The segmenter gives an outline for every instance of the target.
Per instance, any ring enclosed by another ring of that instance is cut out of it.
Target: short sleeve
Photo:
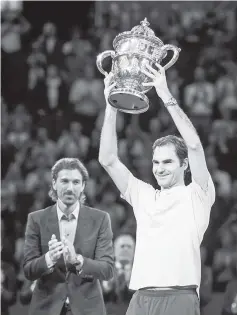
[[[209,223],[211,208],[215,201],[215,189],[214,184],[210,175],[209,174],[208,186],[206,190],[203,190],[198,183],[197,183],[193,180],[189,187],[191,190],[191,194],[193,206],[193,212],[195,223],[197,227],[200,241],[201,241]]]
[[[129,176],[128,186],[126,191],[123,197],[133,208],[133,209],[135,216],[136,216],[138,212],[143,211],[149,211],[152,201],[155,200],[156,191],[151,185],[140,180],[135,177],[134,177],[131,172]]]
[[[206,190],[203,190],[198,183],[197,183],[193,180],[191,184],[189,185],[191,186],[193,191],[199,196],[200,200],[210,207],[214,204],[215,200],[215,189],[213,181],[209,173],[208,185]]]

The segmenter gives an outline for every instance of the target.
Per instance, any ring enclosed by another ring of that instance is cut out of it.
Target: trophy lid
[[[132,37],[136,37],[146,39],[150,41],[159,46],[163,46],[164,44],[157,36],[156,38],[154,31],[150,28],[148,27],[150,24],[147,19],[146,17],[144,20],[140,22],[140,25],[138,25],[132,28],[131,31],[128,31],[118,34],[115,38],[113,42],[113,46],[115,47],[117,43],[120,39]]]

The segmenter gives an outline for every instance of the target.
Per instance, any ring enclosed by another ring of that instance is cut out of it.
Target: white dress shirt
[[[69,221],[68,220],[64,220],[61,218],[65,215],[64,213],[59,207],[58,202],[57,205],[57,214],[59,226],[60,235],[60,239],[62,242],[63,237],[67,238],[72,243],[74,242],[76,231],[79,213],[80,208],[79,206],[79,202],[77,202],[77,204],[74,210],[71,214],[73,214],[75,218]],[[50,268],[54,265],[49,255],[49,252],[47,252],[45,256],[46,261],[48,268]]]
[[[59,224],[60,238],[61,242],[64,236],[66,238],[72,243],[74,242],[77,226],[78,219],[80,207],[79,203],[78,201],[74,211],[69,215],[73,215],[74,217],[73,219],[67,220],[63,219],[63,216],[65,216],[64,212],[60,209],[58,203],[57,204],[57,215]],[[54,264],[53,263],[49,255],[48,251],[45,256],[46,262],[48,268],[52,268]],[[69,299],[67,296],[66,303],[69,304]],[[66,270],[67,266],[65,261]],[[65,260],[65,255],[64,257],[64,262]]]

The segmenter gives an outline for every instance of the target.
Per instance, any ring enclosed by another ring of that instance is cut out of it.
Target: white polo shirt
[[[133,290],[137,290],[144,287],[160,287],[179,286],[196,285],[200,288],[201,274],[200,244],[209,223],[210,211],[215,199],[215,189],[211,177],[209,179],[208,188],[205,193],[198,184],[193,181],[189,186],[177,186],[170,189],[162,190],[156,190],[150,185],[136,178],[131,174],[129,178],[129,182],[127,190],[124,196],[126,200],[133,208],[137,223],[137,227],[136,246],[132,273],[129,288]]]

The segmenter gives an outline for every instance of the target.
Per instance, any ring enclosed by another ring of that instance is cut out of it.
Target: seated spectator
[[[127,309],[131,298],[134,292],[129,291],[128,287],[130,279],[134,255],[135,243],[134,239],[128,234],[120,234],[115,240],[114,244],[115,252],[115,266],[116,270],[115,277],[108,281],[102,281],[102,286],[106,307],[108,315],[125,315]]]
[[[235,260],[234,260],[232,264],[233,274],[234,275],[232,279],[229,282],[226,288],[224,295],[224,303],[221,315],[232,315],[237,314],[237,259]]]
[[[10,165],[8,169],[5,177],[5,181],[8,183],[12,183],[13,186],[14,184],[14,188],[18,193],[23,192],[24,192],[24,179],[22,175],[22,165],[21,163],[17,161],[17,156],[18,158],[19,154],[16,154],[15,159]]]
[[[14,252],[14,249],[15,243],[10,241],[14,241],[15,237],[15,218],[17,206],[16,203],[16,198],[17,194],[16,187],[14,183],[10,181],[2,180],[1,191],[1,215],[2,221],[3,237],[6,237],[7,244],[8,242],[8,238],[10,242],[10,246],[5,248],[10,252]],[[2,239],[2,243],[4,244],[4,239]]]
[[[69,99],[73,107],[73,111],[77,116],[80,122],[86,126],[86,135],[89,131],[94,124],[98,114],[101,108],[104,108],[105,100],[104,102],[103,88],[103,84],[102,80],[95,78],[95,68],[93,64],[87,63],[84,68],[84,75],[82,78],[78,78],[72,85],[69,95]]]
[[[8,143],[18,150],[28,143],[28,142],[30,139],[30,135],[28,131],[25,128],[24,122],[20,121],[22,120],[19,120],[15,121],[14,125],[11,126],[11,131],[8,132],[7,139]]]
[[[30,193],[34,192],[36,188],[41,187],[49,187],[49,186],[51,182],[51,177],[50,170],[48,166],[47,156],[43,155],[44,154],[39,154],[35,159],[35,167],[31,172],[27,174],[25,181],[25,188],[26,192]]]
[[[88,201],[90,205],[94,205],[99,202],[99,198],[100,199],[103,192],[105,190],[109,183],[110,179],[106,176],[105,177],[104,171],[101,167],[97,159],[90,159],[87,166],[89,174],[93,175],[88,179],[87,184],[85,190]]]
[[[90,40],[82,38],[82,31],[77,27],[73,27],[71,34],[71,39],[63,45],[63,52],[65,56],[65,60],[66,74],[68,78],[68,82],[70,85],[79,77],[83,77],[83,70],[86,63],[90,63],[94,57],[94,48]]]
[[[34,164],[35,159],[41,154],[45,156],[47,160],[47,164],[49,167],[55,162],[57,155],[57,146],[55,142],[49,138],[48,134],[48,130],[44,127],[39,127],[36,131],[36,136],[32,143],[31,148],[31,154],[30,158]]]
[[[9,307],[16,302],[17,288],[16,278],[16,274],[13,255],[13,251],[10,250],[11,244],[9,239],[6,234],[6,227],[3,219],[1,219],[1,271],[1,315],[9,315]]]
[[[63,80],[59,69],[56,65],[52,64],[47,67],[45,77],[42,72],[39,74],[38,79],[36,83],[32,89],[28,98],[28,105],[32,113],[37,113],[38,119],[42,119],[41,125],[49,123],[47,125],[51,127],[52,121],[51,113],[54,117],[59,110],[66,112],[70,109],[67,107],[68,101],[68,90],[66,84]],[[41,71],[39,68],[37,71]],[[29,84],[33,84],[31,81]]]
[[[210,155],[208,156],[207,157],[207,166],[209,171],[216,186],[216,193],[219,197],[229,199],[231,194],[232,184],[231,176],[226,172],[218,168],[218,164],[216,159],[214,156]]]
[[[237,160],[237,153],[236,149],[237,143],[237,127],[236,122],[229,119],[230,115],[228,113],[227,120],[226,118],[220,121],[214,122],[211,128],[211,132],[209,136],[209,143],[207,148],[207,152],[211,152],[216,157],[219,167],[219,169],[228,172],[233,179],[237,179],[237,174],[236,169],[233,165],[233,161]]]
[[[206,305],[211,301],[212,297],[212,288],[213,280],[212,271],[211,267],[207,265],[207,249],[203,246],[202,245],[200,249],[201,253],[201,261],[202,265],[201,270],[201,276],[200,295],[200,301],[201,315],[203,312],[203,310]]]
[[[5,99],[11,109],[13,109],[17,103],[24,101],[27,91],[27,66],[25,58],[25,54],[23,44],[23,38],[29,31],[31,27],[29,22],[26,20],[22,14],[22,8],[15,9],[10,7],[5,7],[1,12],[2,17],[1,22],[1,32],[2,70],[2,76],[5,80],[2,80],[2,92]],[[11,3],[10,1],[5,3]]]
[[[18,267],[17,270],[17,280],[20,286],[24,281],[23,261],[24,243],[25,242],[24,235],[25,229],[23,224],[22,224],[20,220],[17,219],[17,215],[16,214],[15,225],[15,246],[14,259]],[[26,224],[25,221],[24,224]]]
[[[65,109],[65,106],[68,102],[68,92],[67,87],[61,76],[59,69],[56,65],[51,64],[47,67],[45,80],[39,82],[38,87],[36,84],[35,90],[36,96],[40,97],[37,103],[40,107],[38,109],[44,111],[45,116],[46,115],[61,109]],[[38,102],[42,102],[39,104]]]
[[[214,280],[215,278],[214,286],[214,290],[218,292],[224,292],[226,288],[227,283],[232,279],[233,275],[233,271],[231,266],[232,262],[236,255],[236,240],[230,230],[228,226],[224,225],[220,230],[219,232],[220,240],[221,247],[216,250],[214,256],[213,264]]]
[[[28,91],[30,95],[32,90],[33,91],[34,91],[35,87],[39,85],[39,83],[43,81],[45,77],[45,71],[43,66],[41,63],[34,60],[29,60],[28,62],[29,66],[28,77]],[[34,108],[30,108],[32,114],[36,115],[35,114]],[[31,95],[27,97],[28,102],[30,101]]]
[[[24,279],[24,281],[19,294],[19,298],[22,305],[29,305],[31,301],[33,291],[35,287],[36,283],[37,280],[33,281],[27,280],[29,279]]]
[[[78,122],[74,121],[72,121],[69,126],[69,130],[64,130],[57,143],[57,155],[60,157],[66,156],[69,157],[78,157],[84,160],[86,157],[88,152],[89,142],[89,138],[82,133],[82,124]]]
[[[228,97],[231,97],[235,99],[237,104],[237,84],[236,80],[237,72],[237,66],[232,61],[229,65],[228,62],[225,67],[224,75],[220,76],[216,83],[216,89],[217,99],[220,105],[222,101]]]
[[[8,119],[9,127],[9,131],[10,131],[12,126],[13,126],[20,120],[24,126],[24,128],[26,131],[30,131],[30,129],[32,126],[32,118],[25,106],[24,104],[17,104],[16,107],[13,112],[9,115]]]
[[[106,211],[110,216],[112,228],[113,233],[115,237],[118,235],[119,231],[120,228],[125,221],[126,219],[126,214],[125,209],[123,205],[117,202],[118,196],[117,192],[109,185],[106,186],[104,190],[101,194],[101,200],[96,206],[96,208]]]
[[[194,76],[194,81],[190,84],[185,87],[184,92],[184,103],[186,107],[190,114],[192,121],[200,133],[204,133],[202,132],[208,133],[211,125],[211,120],[213,111],[213,107],[215,99],[215,92],[213,84],[206,81],[205,76],[205,70],[199,67],[195,69]]]
[[[13,264],[10,262],[5,260],[3,253],[2,252],[1,259],[1,315],[9,315],[9,307],[15,303],[16,301],[17,288],[16,277],[16,273]]]
[[[38,186],[34,192],[33,197],[33,203],[32,203],[30,208],[28,209],[28,213],[36,211],[40,209],[43,209],[51,205],[51,202],[48,195],[48,187],[44,188],[43,188],[39,186],[39,188]],[[27,218],[26,216],[25,221],[26,223]]]
[[[37,40],[37,46],[39,47],[39,51],[45,56],[46,60],[46,64],[54,64],[61,68],[63,67],[63,58],[62,47],[62,43],[58,36],[57,32],[57,28],[55,24],[50,22],[48,22],[43,25],[42,33]]]
[[[237,109],[237,97],[232,96],[228,96],[221,101],[223,102],[218,103],[218,106],[219,110],[223,116],[223,111],[229,112],[229,117],[236,123],[234,124],[236,127]],[[233,123],[232,124],[233,126]]]
[[[227,61],[233,59],[233,51],[228,48],[228,38],[225,32],[219,28],[217,29],[204,30],[204,34],[207,35],[206,44],[202,45],[200,53],[198,57],[198,64],[206,69],[207,76],[210,78],[212,77],[215,80],[221,72],[221,65]],[[213,76],[211,72],[214,72],[214,76]]]
[[[175,125],[171,120],[170,115],[168,115],[166,111],[162,108],[162,110],[161,108],[156,116],[150,119],[149,123],[149,127],[148,131],[149,131],[150,140],[153,144],[158,137],[162,137],[171,134],[176,134],[177,132],[176,126]]]

